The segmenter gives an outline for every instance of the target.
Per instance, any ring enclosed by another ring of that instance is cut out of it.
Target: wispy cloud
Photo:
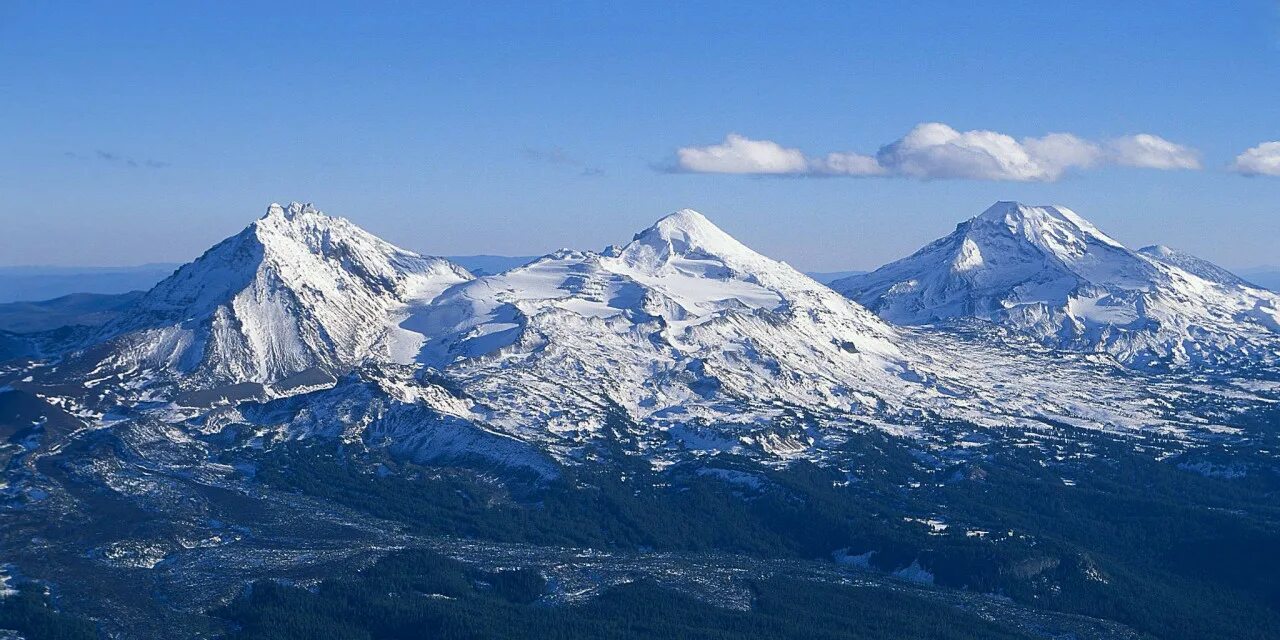
[[[1230,167],[1232,171],[1247,176],[1280,176],[1280,141],[1271,141],[1262,143],[1243,152],[1237,156]]]
[[[883,146],[873,155],[854,152],[834,152],[816,157],[769,140],[756,140],[730,133],[721,144],[685,147],[676,150],[674,162],[663,168],[669,171],[695,173],[916,178],[921,180],[956,179],[1020,181],[1055,181],[1070,171],[1110,164],[1164,170],[1201,168],[1196,151],[1151,134],[1140,134],[1093,142],[1068,133],[1053,133],[1040,137],[1016,138],[999,132],[983,130],[959,131],[943,123],[922,123],[901,138]]]
[[[82,159],[93,159],[108,163],[131,168],[141,168],[156,169],[170,167],[171,163],[152,159],[140,159],[110,151],[96,150],[90,156],[70,151],[65,153],[66,157]]]
[[[571,155],[562,148],[557,146],[542,148],[525,146],[522,152],[525,158],[532,162],[580,168],[579,175],[590,177],[604,175],[604,170],[597,167],[590,166]]]

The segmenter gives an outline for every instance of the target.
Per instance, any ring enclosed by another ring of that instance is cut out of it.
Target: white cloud
[[[942,123],[926,123],[917,126],[904,137],[882,148],[877,155],[880,164],[893,174],[923,179],[961,178],[968,179],[1021,181],[1048,181],[1057,179],[1066,169],[1078,166],[1088,166],[1096,162],[1098,155],[1091,144],[1068,134],[1051,134],[1042,138],[1032,138],[1021,141],[1002,133],[980,130],[960,132]]]
[[[811,166],[819,173],[826,175],[832,175],[862,177],[884,175],[886,172],[875,157],[854,153],[831,153],[819,161],[810,161]]]
[[[703,147],[688,147],[677,150],[678,168],[686,171],[700,173],[757,174],[802,174],[809,170],[809,161],[801,151],[783,147],[775,142],[752,140],[737,134],[729,134],[722,144]]]
[[[1149,134],[1139,134],[1114,139],[1108,142],[1108,152],[1115,163],[1128,166],[1163,170],[1182,169],[1199,169],[1201,165],[1196,152],[1188,147],[1174,143],[1160,137]]]
[[[753,140],[731,133],[722,144],[703,147],[687,147],[677,150],[677,169],[685,172],[752,174],[869,177],[873,176],[902,177],[921,179],[963,179],[1017,181],[1055,181],[1070,170],[1085,169],[1105,164],[1116,164],[1157,169],[1185,169],[1200,168],[1195,151],[1146,133],[1098,143],[1065,133],[1053,133],[1037,138],[1018,139],[1000,132],[979,130],[961,132],[943,123],[922,123],[901,138],[882,147],[874,156],[853,152],[834,152],[822,157],[808,157],[802,151],[767,140]]]
[[[1245,151],[1237,156],[1230,168],[1241,175],[1252,176],[1280,176],[1280,140],[1262,143]]]
[[[1104,161],[1106,155],[1100,145],[1066,133],[1052,133],[1040,138],[1026,138],[1021,142],[1027,151],[1044,169],[1049,179],[1056,179],[1068,170],[1078,168],[1090,168]]]

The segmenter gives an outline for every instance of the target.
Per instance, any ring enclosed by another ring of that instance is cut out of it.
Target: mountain
[[[631,418],[676,425],[692,419],[723,418],[745,421],[777,413],[778,403],[872,414],[900,404],[914,390],[925,390],[924,376],[898,346],[898,332],[869,313],[788,266],[751,251],[696,212],[687,209],[665,217],[623,247],[601,253],[564,250],[498,275],[483,277],[453,288],[414,314],[400,326],[422,336],[423,346],[413,359],[454,376],[471,395],[499,399],[487,419],[519,429],[548,429],[532,416],[549,416],[552,432],[572,425],[592,431],[603,424],[602,407],[618,406]]]
[[[695,451],[727,449],[768,459],[816,453],[838,444],[848,429],[871,424],[900,433],[936,430],[940,420],[1029,429],[1048,421],[1105,430],[1173,429],[1169,414],[1148,401],[1151,391],[1087,361],[1061,362],[1034,387],[1017,384],[1044,364],[1043,356],[1000,352],[971,339],[897,328],[799,271],[747,248],[696,211],[682,210],[663,218],[624,245],[599,252],[563,250],[496,275],[475,278],[456,265],[396,248],[346,221],[297,203],[271,206],[265,216],[184,267],[137,300],[127,313],[87,335],[72,335],[81,345],[63,356],[55,343],[12,342],[5,347],[11,354],[54,358],[57,366],[33,365],[16,388],[58,400],[78,414],[164,421],[232,406],[238,419],[288,440],[316,435],[358,439],[416,460],[463,455],[546,472],[545,457],[571,461],[623,429],[654,459],[679,459]]]
[[[682,210],[662,218],[621,246],[597,251],[562,250],[500,273],[476,277],[451,262],[402,250],[307,205],[278,206],[139,297],[101,326],[23,335],[1,333],[0,382],[0,579],[24,595],[0,601],[0,628],[16,620],[82,615],[116,637],[260,637],[285,629],[321,636],[315,612],[326,610],[353,630],[421,629],[432,620],[474,632],[494,609],[567,625],[536,634],[581,634],[581,627],[553,606],[604,596],[575,610],[599,618],[592,606],[633,602],[642,611],[670,588],[692,621],[710,604],[740,620],[758,616],[763,598],[788,598],[795,638],[809,636],[815,593],[855,587],[848,601],[903,614],[905,624],[983,610],[1013,631],[1002,637],[1210,638],[1227,624],[1280,629],[1280,617],[1261,604],[1280,571],[1255,570],[1241,589],[1217,591],[1280,540],[1273,515],[1279,476],[1274,425],[1280,386],[1263,377],[1192,377],[1126,369],[1102,354],[1061,352],[980,321],[937,327],[894,326],[849,298],[745,246],[696,211]],[[1049,248],[1073,246],[1094,278],[1117,270],[1132,283],[1168,277],[1201,294],[1233,290],[1123,248],[1059,210],[1020,235],[989,230],[963,262],[1045,268]],[[828,628],[852,628],[860,616],[837,606]],[[1021,247],[1047,229],[1045,249]],[[632,600],[619,590],[653,583]]]
[[[108,323],[130,310],[144,294],[141,290],[126,293],[114,294],[78,293],[35,302],[13,302],[0,304],[0,330],[18,333],[32,333],[68,326],[96,327]]]
[[[171,274],[180,265],[172,264],[147,264],[133,267],[58,267],[22,266],[0,267],[0,303],[27,301],[41,301],[76,294],[86,293],[108,295],[119,294],[148,289]]]
[[[1280,268],[1265,266],[1239,270],[1239,273],[1249,281],[1269,290],[1280,292]]]
[[[928,432],[947,420],[1033,429],[1044,421],[1120,431],[1167,428],[1169,418],[1151,404],[1150,390],[1091,362],[1056,360],[1053,371],[1033,387],[1019,382],[1050,361],[1040,354],[1001,352],[964,336],[934,335],[893,327],[855,303],[784,264],[761,255],[738,242],[697,212],[684,210],[665,217],[626,244],[599,252],[562,250],[518,268],[453,287],[428,304],[413,308],[400,327],[404,339],[398,362],[438,372],[456,392],[474,402],[472,419],[504,434],[568,455],[607,434],[610,421],[625,420],[657,459],[722,447],[767,458],[810,455],[838,442],[850,426],[872,424],[894,431]]]
[[[1137,250],[1140,254],[1161,262],[1178,268],[1211,282],[1230,287],[1240,287],[1261,288],[1230,271],[1213,263],[1193,255],[1162,245],[1151,245]]]
[[[845,271],[825,272],[806,272],[806,275],[823,284],[829,284],[837,280],[863,274],[868,272],[861,270],[849,270]]]
[[[93,341],[99,343],[70,357],[69,367],[144,379],[157,375],[190,390],[237,384],[270,385],[300,375],[323,378],[339,374],[374,356],[386,334],[389,314],[411,302],[431,298],[448,286],[472,278],[465,270],[442,259],[424,257],[390,245],[341,218],[328,217],[309,205],[294,203],[287,206],[271,204],[266,215],[156,285],[136,302],[133,312],[102,327]]]
[[[910,256],[865,275],[839,280],[831,286],[894,323],[915,325],[969,318],[987,320],[1056,348],[1109,354],[1137,368],[1224,367],[1274,362],[1280,354],[1280,296],[1239,281],[1224,270],[1187,255],[1153,249],[1145,253],[1129,250],[1068,208],[1001,202]]]
[[[481,254],[477,255],[444,256],[450,261],[466,269],[473,274],[477,276],[498,274],[516,267],[522,266],[536,260],[539,256],[507,256]]]

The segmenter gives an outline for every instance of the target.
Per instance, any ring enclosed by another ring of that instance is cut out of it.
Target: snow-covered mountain
[[[1209,281],[1228,286],[1238,286],[1260,288],[1225,268],[1197,256],[1163,245],[1152,245],[1138,249],[1138,252],[1150,258],[1181,269]]]
[[[0,369],[0,384],[39,397],[92,425],[123,425],[208,438],[225,432],[247,434],[259,445],[319,435],[379,447],[419,462],[466,456],[552,475],[548,460],[577,461],[622,437],[627,453],[647,456],[656,465],[704,453],[731,452],[773,459],[822,456],[859,429],[873,428],[918,435],[960,424],[1020,431],[1069,426],[1112,431],[1179,433],[1215,427],[1217,416],[1185,414],[1175,400],[1184,391],[1138,379],[1104,358],[1047,355],[1038,344],[996,344],[985,335],[895,327],[853,301],[796,270],[747,248],[695,211],[677,211],[636,235],[629,243],[598,252],[562,250],[503,273],[477,278],[449,262],[397,249],[347,222],[297,204],[275,207],[241,233],[221,243],[143,296],[131,312],[98,330],[79,350]],[[1211,283],[1138,255],[1133,280],[1166,270],[1209,287]],[[1108,251],[1124,252],[1111,242],[1093,239]]]
[[[123,376],[135,379],[158,375],[179,380],[185,388],[210,388],[218,385],[287,383],[295,376],[323,377],[336,375],[378,355],[393,313],[405,304],[430,299],[451,285],[470,279],[471,274],[443,259],[425,257],[394,247],[341,218],[328,217],[309,205],[294,203],[287,206],[272,204],[265,215],[238,234],[222,242],[151,289],[136,304],[134,312],[104,327],[95,339],[103,343],[71,357],[72,366],[91,368],[98,377]]]
[[[618,545],[687,544],[698,556],[657,553],[696,583],[703,584],[709,548],[766,549],[796,535],[801,553],[859,562],[856,570],[916,576],[983,557],[974,584],[988,584],[994,566],[1047,593],[1106,574],[1039,516],[1007,520],[989,505],[992,495],[1015,507],[1038,501],[1114,505],[1089,516],[1103,523],[1136,511],[1157,514],[1173,491],[1209,496],[1218,479],[1250,478],[1227,492],[1259,487],[1241,506],[1265,505],[1275,466],[1266,428],[1280,399],[1280,381],[1267,377],[1185,376],[1127,369],[1105,354],[1060,352],[982,321],[952,321],[945,329],[892,325],[855,301],[740,243],[693,210],[672,213],[616,249],[560,251],[504,272],[478,278],[448,261],[400,250],[347,222],[297,204],[278,207],[128,304],[105,325],[37,335],[0,334],[0,545],[5,575],[33,576],[129,637],[171,637],[183,623],[208,636],[210,612],[258,579],[307,581],[358,572],[386,549],[459,549],[511,567],[510,557],[472,539],[511,538],[574,548],[519,546],[527,557],[617,559]],[[1207,279],[1122,247],[1065,210],[1007,209],[962,226],[968,235],[934,244],[949,279],[927,281],[962,311],[979,283],[990,294],[1045,300],[1062,290],[1077,313],[1086,277],[1099,294],[1204,323],[1253,290]],[[1240,514],[1214,502],[1194,530],[1236,526]],[[599,553],[578,546],[579,529],[597,521]],[[1125,312],[1121,303],[1098,298],[1090,316]],[[1128,485],[1161,487],[1145,502]],[[992,565],[992,548],[1013,554]],[[554,587],[581,595],[578,581]],[[619,565],[630,582],[637,564]]]
[[[470,401],[471,420],[511,437],[565,452],[600,435],[611,419],[620,418],[640,426],[651,453],[661,449],[751,450],[768,455],[799,455],[841,429],[815,431],[803,426],[812,418],[826,425],[871,424],[910,433],[939,420],[1022,427],[1050,422],[1108,429],[1162,429],[1170,425],[1161,403],[1139,386],[1093,362],[1056,359],[1038,386],[1024,380],[1051,366],[1043,355],[1002,351],[947,335],[927,336],[914,329],[899,329],[787,265],[751,251],[696,212],[684,210],[665,217],[624,246],[597,252],[562,250],[520,268],[453,287],[428,304],[413,307],[399,329],[398,363],[427,367]]]
[[[676,422],[708,418],[750,421],[754,410],[777,414],[776,405],[837,409],[865,415],[900,405],[912,394],[926,392],[928,376],[898,344],[902,339],[895,330],[869,312],[790,267],[750,250],[692,210],[669,214],[624,246],[599,253],[563,250],[502,274],[479,278],[449,291],[414,312],[401,328],[420,337],[421,349],[403,357],[443,371],[488,405],[486,419],[514,429],[594,430],[607,418],[605,408],[618,407],[631,417]],[[529,416],[549,416],[551,425],[530,421]]]
[[[1001,202],[910,256],[867,274],[837,281],[831,286],[894,323],[916,325],[962,318],[986,319],[1060,349],[1106,352],[1134,367],[1217,366],[1274,362],[1280,355],[1280,296],[1245,283],[1219,267],[1187,255],[1157,248],[1133,252],[1067,208]]]

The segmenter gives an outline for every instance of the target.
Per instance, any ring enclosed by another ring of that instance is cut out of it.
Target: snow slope
[[[468,280],[471,274],[443,259],[425,257],[394,247],[341,218],[328,217],[309,205],[294,203],[287,206],[272,204],[265,215],[238,234],[222,242],[157,285],[138,302],[136,312],[105,327],[98,339],[110,339],[110,348],[99,368],[104,371],[157,372],[180,376],[187,386],[245,383],[277,383],[307,371],[335,374],[378,355],[374,347],[383,343],[391,315],[406,303],[430,299],[451,285]],[[94,360],[102,349],[90,349],[83,355]]]
[[[831,286],[897,324],[927,324],[958,318],[986,319],[1060,349],[1107,352],[1134,367],[1223,366],[1274,362],[1280,354],[1280,296],[1228,278],[1225,270],[1198,259],[1162,250],[1131,251],[1067,208],[1001,202],[910,256],[867,274],[837,281]]]
[[[449,262],[400,250],[343,221],[297,204],[278,207],[147,293],[128,317],[109,324],[77,354],[19,365],[8,374],[14,388],[39,395],[93,426],[165,425],[165,433],[232,434],[250,448],[309,437],[337,438],[418,461],[473,458],[554,476],[554,464],[623,452],[660,464],[727,451],[771,460],[822,457],[857,430],[872,428],[947,441],[946,430],[957,424],[1021,433],[1070,426],[1126,432],[1151,431],[1176,435],[1217,428],[1216,416],[1184,415],[1179,391],[1089,354],[1065,357],[1033,344],[1001,343],[985,329],[943,331],[893,326],[853,301],[778,261],[750,250],[693,210],[670,214],[620,247],[598,252],[563,250],[502,273],[476,278]],[[961,264],[1045,264],[1044,251],[1005,238],[1006,254],[962,253]],[[1131,286],[1165,271],[1210,287],[1207,281],[1140,256],[1122,272]],[[1063,216],[1039,222],[1056,233],[1044,247],[1072,246],[1077,220]],[[1081,241],[1108,259],[1123,259],[1125,249],[1098,233]],[[1104,258],[1080,257],[1080,272],[1108,274]],[[1040,294],[1063,287],[1061,275],[1041,287]]]
[[[502,274],[476,278],[411,311],[400,328],[419,337],[420,349],[400,362],[429,366],[473,401],[473,419],[520,440],[547,442],[565,452],[604,433],[610,420],[619,416],[642,426],[649,446],[701,450],[747,450],[786,457],[808,449],[824,435],[796,427],[798,411],[827,423],[870,424],[908,433],[933,420],[946,419],[1001,426],[1029,426],[1046,420],[1107,429],[1165,428],[1167,417],[1152,397],[1093,362],[1068,363],[950,338],[894,328],[856,304],[783,263],[764,257],[739,243],[696,212],[684,210],[665,217],[624,246],[599,253],[563,250]],[[1028,371],[1042,368],[1041,385],[1027,385]]]
[[[621,248],[600,253],[563,250],[502,274],[480,278],[448,291],[410,316],[401,327],[423,336],[423,347],[414,359],[463,380],[470,394],[487,399],[491,420],[519,429],[529,416],[550,416],[552,429],[594,429],[602,425],[604,408],[619,407],[635,418],[727,414],[723,403],[766,405],[774,401],[868,413],[925,388],[923,375],[897,346],[897,332],[875,316],[786,265],[751,251],[694,211],[684,210],[665,217]]]
[[[1176,267],[1209,281],[1228,286],[1236,286],[1260,288],[1222,267],[1206,260],[1185,252],[1163,245],[1151,245],[1137,250],[1143,255],[1166,264]]]

